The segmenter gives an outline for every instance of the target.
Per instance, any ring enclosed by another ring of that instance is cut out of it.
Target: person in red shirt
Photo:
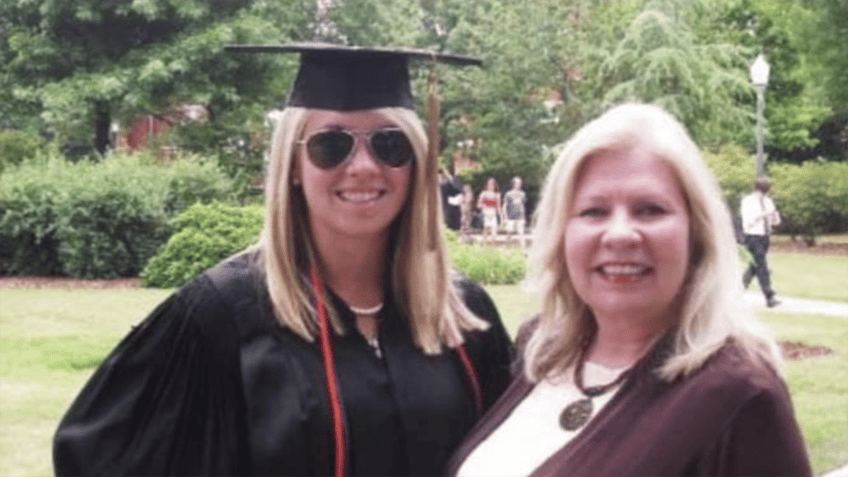
[[[499,218],[502,223],[501,199],[498,186],[494,177],[489,177],[486,182],[486,187],[480,194],[478,198],[477,205],[483,216],[483,243],[495,244],[497,240],[499,224]]]

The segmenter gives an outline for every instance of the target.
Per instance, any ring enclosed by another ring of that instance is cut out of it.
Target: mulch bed
[[[842,243],[819,243],[811,248],[801,241],[794,242],[790,241],[772,241],[770,245],[771,250],[775,251],[812,254],[817,255],[848,255],[848,244]]]
[[[779,341],[779,344],[784,358],[790,360],[797,360],[828,355],[833,353],[833,350],[823,345],[810,345],[800,342]]]

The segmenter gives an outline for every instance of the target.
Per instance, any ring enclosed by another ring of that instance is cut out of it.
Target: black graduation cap
[[[476,58],[459,55],[439,53],[418,49],[348,46],[323,43],[303,42],[278,45],[230,45],[225,47],[228,51],[252,53],[301,53],[300,67],[286,106],[345,111],[398,106],[414,110],[414,101],[410,90],[409,60],[416,60],[445,63],[460,66],[469,65],[482,65],[482,61]]]
[[[277,45],[230,45],[225,47],[228,51],[251,53],[301,53],[300,67],[286,105],[306,108],[348,111],[386,107],[402,107],[415,110],[410,86],[409,60],[419,60],[433,64],[437,62],[460,66],[471,65],[482,66],[482,60],[473,57],[440,53],[419,49],[348,46],[322,43],[302,42]],[[439,232],[438,165],[439,143],[438,123],[440,104],[437,91],[437,75],[432,67],[429,80],[429,95],[427,117],[428,155],[424,162],[426,182],[433,191],[427,201],[427,212],[430,232],[429,249],[435,249],[439,240]]]

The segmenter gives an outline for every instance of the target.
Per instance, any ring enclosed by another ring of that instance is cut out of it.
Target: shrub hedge
[[[165,288],[181,286],[206,269],[211,267],[223,259],[247,247],[256,241],[262,228],[263,218],[263,209],[258,205],[238,207],[217,203],[193,205],[176,217],[174,221],[175,232],[161,251],[150,259],[141,276],[147,286]]]
[[[734,214],[738,213],[739,204],[743,196],[752,190],[756,174],[754,158],[749,153],[739,146],[732,145],[723,147],[716,153],[704,152],[704,159],[716,177],[722,190],[726,202]]]
[[[167,239],[171,232],[170,217],[194,202],[228,198],[232,190],[232,181],[211,164],[204,163],[196,158],[186,158],[164,165],[140,155],[118,155],[99,162],[83,161],[71,164],[58,154],[41,155],[6,170],[0,177],[0,275],[65,275],[82,278],[105,278],[137,276],[146,262]]]
[[[802,236],[810,245],[814,244],[815,236],[822,233],[843,233],[848,231],[848,162],[809,161],[800,165],[773,163],[768,164],[768,173],[773,182],[772,196],[784,220],[776,231]],[[756,174],[754,157],[738,146],[726,146],[716,153],[704,152],[704,158],[716,176],[732,213],[737,216],[741,197],[752,190]]]
[[[772,195],[784,219],[779,230],[796,235],[801,235],[809,245],[814,245],[816,235],[823,233],[838,233],[848,231],[848,162],[807,161],[801,165],[787,164],[775,164],[770,167],[770,174],[773,180]]]
[[[445,233],[454,268],[463,276],[473,281],[484,284],[515,284],[523,279],[526,271],[526,257],[523,251],[519,249],[506,249],[494,248],[473,244],[466,244],[459,241],[455,232],[449,230]]]
[[[173,220],[176,231],[161,251],[149,261],[142,274],[142,278],[147,286],[168,288],[181,286],[206,269],[210,268],[223,259],[255,243],[262,229],[263,213],[260,205],[237,207],[216,203],[192,206]],[[454,267],[461,275],[483,284],[513,284],[519,282],[524,276],[526,265],[525,255],[521,250],[491,248],[460,243],[454,232],[448,231],[446,236]]]
[[[21,131],[15,130],[0,130],[0,174],[7,167],[12,167],[30,158],[34,157],[44,143],[39,136]]]

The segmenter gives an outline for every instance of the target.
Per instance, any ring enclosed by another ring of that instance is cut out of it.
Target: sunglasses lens
[[[394,130],[376,131],[371,138],[371,146],[376,156],[387,165],[391,167],[399,167],[403,166],[412,160],[414,156],[414,150],[409,140],[403,132]]]
[[[317,167],[323,169],[330,169],[337,166],[345,160],[350,153],[354,144],[355,138],[347,132],[341,131],[325,131],[314,135],[306,142],[307,152],[311,162]]]

